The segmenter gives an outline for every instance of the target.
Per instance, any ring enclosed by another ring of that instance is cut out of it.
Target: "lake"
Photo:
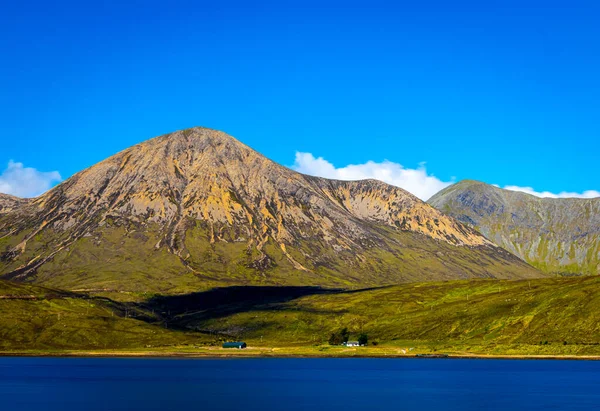
[[[308,410],[473,410],[477,409],[496,410],[583,410],[600,409],[600,362],[586,361],[438,359],[186,359],[72,358],[22,358],[0,357],[0,398],[2,410],[61,410]]]

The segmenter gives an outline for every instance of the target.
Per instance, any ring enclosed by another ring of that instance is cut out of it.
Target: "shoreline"
[[[535,354],[531,355],[521,354],[477,354],[449,353],[439,357],[423,358],[415,354],[403,354],[386,352],[376,353],[345,352],[333,353],[301,352],[297,353],[274,349],[268,351],[249,348],[235,351],[218,349],[210,349],[199,351],[166,351],[104,350],[91,351],[87,350],[47,352],[33,351],[0,351],[0,357],[65,358],[120,358],[207,359],[233,359],[302,358],[344,358],[348,359],[355,358],[401,359],[438,360],[455,360],[459,359],[488,360],[559,360],[600,361],[600,355],[565,355]]]

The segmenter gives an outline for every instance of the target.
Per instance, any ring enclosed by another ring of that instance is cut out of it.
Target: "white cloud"
[[[40,172],[34,168],[26,167],[21,163],[10,160],[7,167],[0,175],[0,193],[4,193],[26,198],[35,197],[50,189],[54,184],[62,180],[58,171],[46,172]]]
[[[316,158],[312,153],[297,152],[292,169],[305,174],[333,179],[346,180],[377,179],[404,189],[425,201],[438,192],[455,182],[445,182],[428,173],[423,162],[417,169],[408,169],[397,163],[386,161],[380,163],[369,161],[363,164],[352,165],[336,168],[333,164],[321,157]],[[547,191],[539,192],[530,187],[523,187],[512,185],[506,185],[503,189],[522,192],[544,198],[593,198],[600,197],[600,191],[588,190],[582,193],[568,192],[552,193]]]
[[[294,164],[291,168],[301,173],[333,179],[346,180],[376,179],[403,188],[421,199],[426,200],[439,191],[454,183],[442,181],[427,172],[423,162],[417,169],[408,169],[397,163],[386,161],[380,163],[369,161],[363,164],[349,165],[338,168],[321,157],[316,158],[310,153],[297,152]]]
[[[546,191],[540,192],[535,191],[532,187],[523,187],[508,185],[503,188],[507,190],[522,192],[539,197],[546,198],[593,198],[600,197],[600,192],[595,190],[587,190],[582,193],[568,192],[561,192],[557,194]]]

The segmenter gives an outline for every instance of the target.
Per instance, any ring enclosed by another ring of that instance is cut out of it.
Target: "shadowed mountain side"
[[[195,321],[200,321],[216,319],[244,312],[267,309],[275,310],[281,305],[296,299],[312,295],[327,295],[353,291],[338,289],[326,289],[319,287],[288,287],[235,286],[229,287],[212,289],[207,291],[182,295],[168,296],[158,296],[139,304],[132,304],[147,310],[151,310],[160,315],[172,325],[186,329],[186,318],[191,318]]]
[[[311,285],[361,287],[410,281],[473,278],[524,278],[542,275],[538,271],[493,244],[475,230],[445,215],[404,190],[375,180],[355,181],[338,181],[302,175],[273,162],[224,133],[204,128],[193,128],[158,137],[123,151],[72,177],[42,196],[0,216],[0,274],[9,279],[35,282],[67,289],[112,289],[133,291],[186,292],[223,285]]]

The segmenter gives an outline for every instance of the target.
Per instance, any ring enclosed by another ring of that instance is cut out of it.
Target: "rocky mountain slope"
[[[35,281],[53,286],[80,289],[96,288],[141,291],[183,291],[224,284],[303,284],[360,286],[388,284],[411,280],[433,280],[478,277],[516,278],[538,276],[539,272],[490,242],[476,231],[443,214],[402,189],[372,180],[351,182],[330,180],[302,175],[273,162],[224,133],[204,128],[194,128],[158,137],[130,148],[74,176],[40,197],[29,201],[0,216],[0,272],[4,278]]]
[[[0,214],[4,214],[12,211],[26,204],[28,200],[19,198],[9,195],[0,193]]]
[[[441,211],[478,230],[495,243],[548,273],[575,274],[600,274],[600,198],[590,199],[578,199],[574,198],[562,199],[540,198],[523,193],[506,190],[475,181],[464,181],[445,189],[431,198],[428,202]]]

